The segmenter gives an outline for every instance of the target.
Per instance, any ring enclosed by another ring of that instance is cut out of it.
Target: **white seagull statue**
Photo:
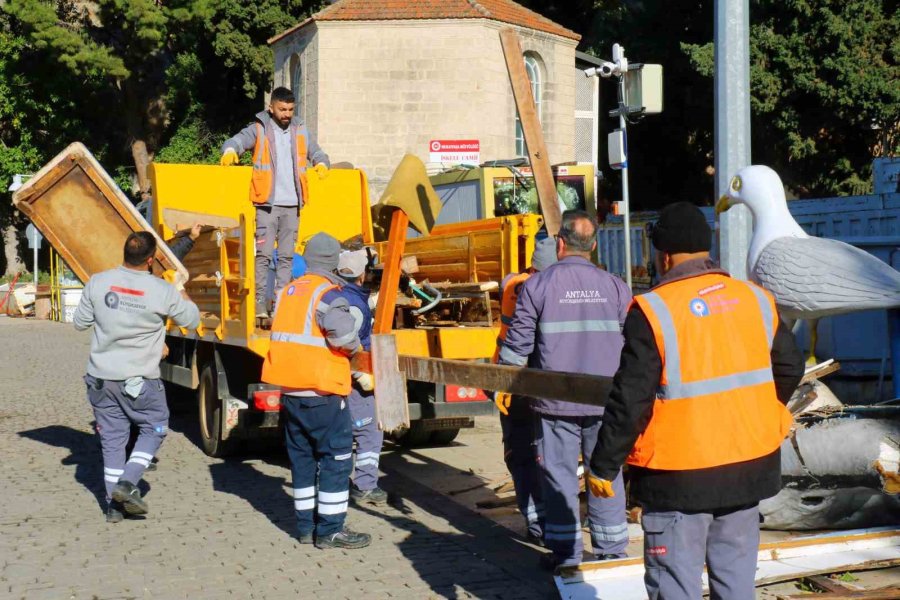
[[[867,252],[840,241],[808,236],[788,211],[783,185],[777,173],[767,166],[753,165],[741,169],[731,180],[728,192],[716,204],[716,213],[720,214],[735,204],[746,204],[753,216],[753,232],[747,262],[747,269],[751,279],[772,293],[782,316],[789,319],[811,320],[810,364],[815,364],[816,325],[820,317],[872,309],[900,308],[900,272]]]

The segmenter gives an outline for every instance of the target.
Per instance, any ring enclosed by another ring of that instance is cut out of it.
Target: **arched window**
[[[303,110],[305,85],[303,78],[303,72],[300,54],[294,54],[291,59],[290,64],[290,88],[295,97],[295,115],[305,120],[305,116]]]
[[[539,120],[542,119],[542,85],[540,67],[537,58],[529,53],[525,53],[524,58],[526,72],[530,82],[535,103],[536,112]],[[517,111],[516,115],[515,136],[515,150],[517,156],[526,156],[526,148],[523,131],[520,119]]]

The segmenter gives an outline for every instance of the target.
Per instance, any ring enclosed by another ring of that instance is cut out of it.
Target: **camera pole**
[[[624,259],[625,265],[625,280],[628,287],[632,289],[632,271],[629,192],[628,171],[627,123],[626,116],[628,108],[625,104],[625,73],[627,69],[627,59],[624,54],[624,49],[618,44],[613,45],[613,62],[619,66],[618,73],[618,108],[619,124],[625,144],[625,161],[621,168],[622,187]]]

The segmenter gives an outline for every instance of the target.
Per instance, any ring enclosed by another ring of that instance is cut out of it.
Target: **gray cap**
[[[315,271],[334,272],[338,267],[340,250],[341,252],[340,243],[334,237],[321,231],[309,239],[306,245],[303,256],[307,264],[308,270]]]
[[[535,249],[532,256],[532,267],[537,271],[541,271],[558,261],[557,255],[556,240],[552,236],[538,241],[535,245]]]
[[[342,251],[339,257],[338,273],[341,277],[354,280],[361,276],[365,271],[368,261],[368,256],[366,248],[354,251]]]

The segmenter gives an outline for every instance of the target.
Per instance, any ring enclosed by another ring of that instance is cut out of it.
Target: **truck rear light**
[[[279,411],[281,407],[281,391],[268,389],[269,390],[259,390],[253,392],[254,407],[258,410],[263,411]]]
[[[484,392],[479,388],[451,385],[445,385],[445,400],[448,402],[464,402],[487,401],[488,399]]]

